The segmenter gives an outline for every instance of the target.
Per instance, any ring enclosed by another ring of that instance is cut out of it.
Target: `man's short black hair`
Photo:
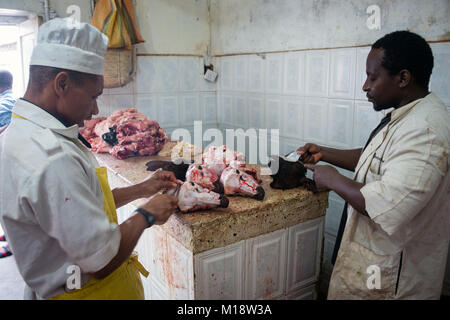
[[[88,79],[92,79],[96,77],[95,75],[88,74],[75,71],[58,68],[45,66],[31,65],[30,68],[30,74],[29,83],[35,85],[41,91],[47,84],[49,82],[55,78],[59,73],[64,72],[68,73],[71,80],[75,82],[75,84],[80,85],[84,81]]]
[[[9,71],[5,70],[0,70],[0,88],[11,88],[13,84],[13,77],[11,73]]]
[[[434,65],[434,60],[431,48],[424,38],[417,34],[407,31],[397,31],[386,35],[375,42],[372,46],[373,49],[384,49],[384,57],[382,62],[382,66],[387,69],[390,74],[393,75],[404,69],[408,69],[413,76],[417,85],[427,90]]]

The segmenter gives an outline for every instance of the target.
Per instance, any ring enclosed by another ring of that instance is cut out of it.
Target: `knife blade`
[[[304,159],[306,155],[310,155],[312,154],[308,151],[302,155],[301,155],[296,151],[298,150],[293,150],[295,151],[292,151],[285,156],[283,158],[286,160],[295,162],[297,161],[303,164],[304,164]]]

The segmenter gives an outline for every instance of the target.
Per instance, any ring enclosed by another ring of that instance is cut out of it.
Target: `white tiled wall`
[[[106,89],[98,101],[100,110],[100,116],[107,116],[116,110],[132,107],[136,107],[138,111],[157,121],[169,135],[175,128],[185,128],[192,132],[195,120],[203,120],[204,128],[217,127],[217,105],[216,84],[210,83],[203,79],[203,59],[197,57],[175,56],[139,56],[137,60],[137,72],[134,80],[123,88]]]

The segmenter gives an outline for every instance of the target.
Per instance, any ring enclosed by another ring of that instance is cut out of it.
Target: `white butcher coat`
[[[103,195],[94,169],[98,164],[89,150],[78,139],[78,125],[67,128],[58,120],[42,109],[24,100],[18,100],[14,108],[14,113],[28,120],[13,117],[10,125],[0,137],[0,174],[2,181],[0,188],[0,220],[5,231],[19,270],[27,285],[38,297],[48,299],[65,291],[68,278],[76,272],[69,266],[78,266],[81,270],[81,286],[89,280],[87,273],[96,272],[106,266],[117,253],[120,242],[120,231],[117,224],[110,223],[103,210]]]
[[[329,286],[328,299],[439,299],[442,288],[450,237],[449,186],[449,166],[450,124],[447,108],[435,94],[431,93],[425,97],[393,111],[390,123],[377,134],[362,154],[356,168],[354,180],[365,184],[361,191],[365,199],[368,216],[364,216],[349,205],[348,209],[348,218],[337,259],[333,271]]]

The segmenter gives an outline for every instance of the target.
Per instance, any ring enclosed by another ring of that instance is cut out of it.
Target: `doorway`
[[[32,52],[37,40],[38,22],[38,18],[36,14],[19,10],[0,9],[0,69],[8,70],[12,73],[14,78],[13,85],[13,92],[16,97],[22,97],[25,91],[29,77],[29,64]]]

